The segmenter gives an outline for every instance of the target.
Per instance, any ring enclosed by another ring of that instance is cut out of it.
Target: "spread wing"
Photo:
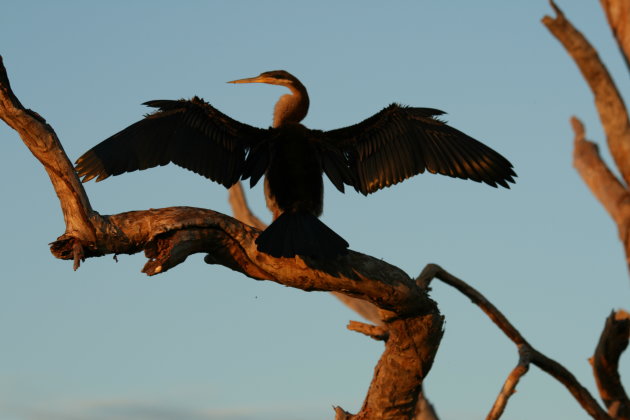
[[[342,150],[346,158],[354,179],[352,184],[357,190],[365,195],[400,182],[414,175],[427,171],[454,177],[482,182],[494,187],[498,185],[509,188],[508,182],[514,183],[516,175],[510,162],[495,151],[460,131],[453,128],[436,118],[442,111],[429,108],[412,108],[393,104],[373,116],[355,125],[325,132],[324,136]]]
[[[158,110],[107,139],[91,149],[79,158],[76,163],[76,170],[84,183],[96,177],[97,182],[110,176],[163,165],[171,162],[204,176],[229,188],[239,179],[242,173],[246,154],[250,147],[266,135],[268,130],[253,127],[230,118],[198,97],[188,100],[153,100],[144,104]]]

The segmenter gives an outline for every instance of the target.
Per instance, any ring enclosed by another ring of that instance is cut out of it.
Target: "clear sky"
[[[547,1],[319,1],[315,2],[195,1],[174,3],[170,1],[4,1],[0,7],[0,47],[14,90],[24,105],[40,113],[55,129],[72,161],[103,139],[139,119],[146,111],[141,102],[199,95],[230,116],[256,126],[269,127],[273,105],[285,89],[266,85],[229,85],[227,81],[281,68],[292,72],[310,89],[311,109],[304,123],[311,128],[330,129],[357,123],[392,102],[443,109],[450,124],[493,147],[514,162],[519,181],[510,191],[440,176],[422,175],[366,198],[350,191],[344,196],[327,184],[324,221],[349,241],[353,249],[381,258],[416,276],[427,262],[436,262],[479,289],[507,315],[534,346],[570,369],[591,392],[595,390],[588,363],[607,314],[630,303],[630,284],[615,226],[581,181],[571,164],[572,134],[568,120],[573,113],[584,119],[589,139],[604,140],[590,92],[569,57],[539,21],[551,11]],[[58,201],[41,165],[33,158],[14,131],[0,123],[0,192],[2,199],[0,233],[0,420],[311,420],[333,418],[332,404],[356,413],[364,397],[383,345],[345,329],[346,322],[358,317],[326,293],[307,293],[249,279],[222,267],[205,265],[201,254],[165,274],[150,278],[142,274],[143,255],[91,258],[75,273],[70,262],[53,259],[47,246],[65,231]],[[424,387],[443,420],[484,418],[517,356],[516,349],[476,307],[456,292],[436,282],[432,294],[446,318],[444,339]],[[193,205],[229,213],[225,188],[175,166],[129,174],[86,187],[94,208],[103,214],[176,205]],[[504,419],[587,419],[568,392],[544,373],[532,367],[510,403]],[[559,4],[598,49],[628,99],[630,81],[597,1],[563,1]],[[269,220],[259,187],[248,194],[258,215]],[[627,356],[620,367],[626,381],[630,376]]]

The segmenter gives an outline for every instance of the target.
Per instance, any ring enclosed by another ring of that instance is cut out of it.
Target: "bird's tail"
[[[300,212],[294,213],[284,212],[260,234],[256,240],[258,250],[277,258],[282,257],[292,258],[297,255],[313,257],[318,259],[331,258],[346,254],[349,244],[341,237],[312,214],[307,212]]]

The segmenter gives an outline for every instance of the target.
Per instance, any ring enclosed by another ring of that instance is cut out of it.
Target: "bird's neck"
[[[284,124],[291,123],[299,123],[307,114],[309,106],[309,98],[306,89],[298,81],[298,85],[286,86],[291,90],[290,94],[283,95],[276,104],[274,110],[274,116],[273,127],[278,127]]]

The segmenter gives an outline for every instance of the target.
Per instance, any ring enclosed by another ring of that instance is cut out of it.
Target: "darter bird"
[[[229,188],[241,179],[248,179],[252,188],[264,174],[267,203],[275,219],[256,239],[257,249],[274,257],[306,256],[318,259],[336,258],[347,253],[348,243],[318,219],[323,209],[323,173],[342,194],[346,185],[365,195],[395,184],[424,171],[508,188],[516,176],[511,163],[495,151],[437,118],[445,112],[431,108],[418,108],[392,104],[360,123],[343,128],[327,131],[309,129],[300,123],[307,114],[309,103],[307,91],[298,79],[286,71],[278,70],[263,73],[256,77],[235,80],[228,83],[265,83],[287,87],[291,92],[280,97],[274,108],[273,126],[267,129],[259,128],[234,120],[196,96],[189,100],[152,100],[143,104],[158,109],[92,148],[77,160],[76,169],[83,182],[96,178],[97,182],[110,176],[172,163],[202,175]]]

